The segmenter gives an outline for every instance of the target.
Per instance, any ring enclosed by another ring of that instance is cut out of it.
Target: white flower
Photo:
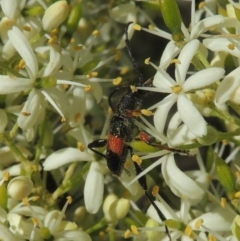
[[[37,85],[38,65],[37,60],[32,48],[27,39],[24,35],[17,27],[13,27],[13,29],[8,32],[9,38],[16,49],[25,62],[27,72],[30,78],[20,78],[9,76],[4,75],[0,76],[0,94],[4,94],[15,93],[22,91],[27,91],[31,90],[29,94],[28,98],[19,116],[18,121],[18,125],[24,130],[31,128],[40,118],[44,112],[39,110],[45,110],[45,104],[43,96],[49,101],[56,110],[62,117],[64,122],[67,106],[67,99],[63,92],[62,92],[56,88],[54,88],[56,84],[74,84],[83,87],[86,85],[70,81],[57,80],[52,77],[49,77],[49,84],[51,84],[52,88],[35,88],[36,83]],[[62,64],[62,59],[59,53],[55,47],[50,47],[50,59],[43,73],[45,75],[49,76],[53,74],[58,71]]]
[[[153,85],[157,87],[156,89],[150,88],[139,87],[139,89],[143,89],[147,90],[165,93],[169,93],[170,94],[160,102],[149,108],[151,109],[158,108],[154,115],[154,123],[157,130],[162,134],[164,129],[166,120],[166,114],[176,101],[179,114],[182,120],[193,134],[198,137],[206,135],[207,131],[207,123],[192,102],[187,97],[186,93],[192,91],[202,88],[211,84],[223,77],[224,73],[224,69],[215,67],[202,70],[193,75],[186,79],[187,71],[189,67],[191,61],[193,57],[197,51],[199,47],[199,40],[193,40],[186,45],[185,45],[180,54],[178,58],[179,64],[176,65],[175,74],[176,80],[172,79],[169,74],[160,68],[157,68],[157,72],[155,76],[154,75]]]
[[[86,208],[89,213],[94,213],[98,212],[103,200],[104,184],[104,177],[99,163],[95,161],[93,155],[88,152],[88,150],[81,151],[75,148],[68,147],[70,148],[65,148],[57,151],[48,156],[43,164],[44,170],[52,170],[60,167],[66,164],[77,161],[92,161],[90,167],[89,171],[88,171],[84,188],[84,196],[85,204]],[[84,129],[84,127],[80,128],[76,128],[69,132],[69,134],[79,140],[85,145],[91,141],[88,138],[88,133]]]

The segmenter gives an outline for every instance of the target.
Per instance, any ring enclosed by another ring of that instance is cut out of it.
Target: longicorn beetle
[[[107,139],[100,139],[96,140],[89,144],[88,143],[88,148],[99,155],[103,156],[107,161],[107,165],[111,173],[115,175],[120,177],[124,169],[124,165],[126,161],[129,151],[132,157],[133,155],[133,151],[131,147],[126,144],[132,141],[134,137],[133,132],[136,127],[134,115],[134,113],[139,112],[141,107],[143,98],[148,95],[149,91],[135,89],[130,86],[123,86],[115,89],[109,96],[108,101],[113,113],[109,126],[108,137]],[[128,27],[131,23],[130,21],[127,26],[125,30],[126,39],[125,40],[127,50],[135,71],[138,79],[136,87],[145,86],[152,86],[152,79],[150,79],[145,82],[143,81],[143,77],[132,54],[132,50],[131,49],[127,31]],[[146,196],[155,209],[162,221],[166,221],[165,217],[157,206],[152,198],[148,193],[148,188],[146,180],[146,176],[144,175],[138,179],[139,184],[140,184],[144,191]],[[115,93],[120,90],[124,90],[124,94],[120,98],[118,103],[114,109],[112,102],[112,98]],[[135,170],[137,175],[142,172],[142,168],[138,163],[134,161]],[[106,146],[106,155],[96,150],[95,148],[100,148]],[[165,224],[166,235],[167,234],[170,240],[171,240],[170,232]],[[170,151],[175,150],[167,147],[165,149]],[[150,145],[152,145],[147,141],[145,142]]]

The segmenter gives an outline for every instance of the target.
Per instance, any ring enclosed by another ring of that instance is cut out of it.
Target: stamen
[[[148,29],[153,30],[155,30],[155,26],[151,24],[148,26]]]
[[[193,231],[191,226],[188,225],[185,230],[184,232],[188,237],[192,238],[193,236],[193,232],[191,231]]]
[[[131,231],[128,229],[127,229],[124,234],[124,238],[127,239],[131,237]]]
[[[85,89],[85,92],[90,92],[91,88],[92,89],[91,85],[87,85],[84,89]]]
[[[28,112],[21,112],[21,116],[22,115],[26,117],[30,116],[32,114]]]
[[[98,30],[94,30],[92,34],[92,35],[96,36],[100,36],[100,31]]]
[[[150,63],[150,57],[146,59],[145,59],[144,63],[147,65],[151,64]]]
[[[198,7],[199,9],[203,9],[205,6],[205,2],[203,1],[199,3]]]
[[[75,122],[78,122],[81,117],[81,113],[79,112],[75,114],[74,119]]]
[[[51,36],[55,36],[58,35],[58,29],[56,28],[51,31]]]
[[[118,85],[122,82],[122,78],[120,77],[116,77],[118,78],[113,79],[113,85]]]
[[[210,233],[208,236],[208,240],[211,241],[217,241],[217,239],[213,236],[214,235]]]
[[[129,67],[127,66],[125,66],[121,69],[120,74],[123,75],[124,75],[128,73],[129,71]]]
[[[237,198],[240,198],[240,191],[236,192],[234,196]]]
[[[155,198],[159,192],[159,188],[160,190],[159,185],[158,187],[157,185],[153,187],[152,192],[152,194]]]
[[[132,86],[132,84],[130,87],[132,91],[133,92],[137,92],[138,90],[139,89],[135,86]]]
[[[139,165],[143,164],[142,163],[142,159],[137,155],[133,155],[132,158],[133,161],[135,162]]]
[[[81,152],[85,151],[85,146],[82,142],[78,142],[77,144],[78,148]]]
[[[121,58],[122,53],[119,49],[118,51],[117,49],[114,60],[117,61]]]
[[[25,31],[29,32],[33,29],[29,26],[24,26],[23,29]]]
[[[98,76],[98,72],[91,72],[87,74],[87,78],[92,78]]]
[[[171,61],[171,65],[173,63],[177,64],[181,64],[181,61],[178,59],[174,59]]]
[[[173,93],[178,94],[182,91],[182,87],[178,85],[176,85],[172,87],[171,88],[173,92]]]
[[[131,229],[132,231],[135,235],[139,235],[139,233],[138,229],[135,225],[131,225]]]
[[[57,41],[57,36],[53,36],[48,40],[48,44],[52,45],[56,43]]]
[[[65,123],[67,119],[66,118],[66,117],[63,116],[61,119],[62,124],[64,121]]]
[[[134,30],[141,31],[141,26],[138,24],[134,24],[133,26]]]
[[[222,197],[221,199],[221,203],[220,201],[222,207],[225,208],[227,205],[227,199]]]
[[[19,68],[22,69],[26,67],[26,64],[24,60],[22,59],[21,59],[18,65]]]
[[[231,43],[228,45],[228,47],[230,50],[234,50],[235,49],[235,45]]]
[[[199,221],[198,219],[195,225],[196,228],[199,229],[201,228],[199,227],[201,227],[203,223],[203,219],[199,219]]]
[[[148,116],[152,116],[153,114],[153,112],[149,110],[145,109],[142,109],[141,112],[143,115]]]
[[[73,49],[75,51],[79,51],[83,49],[83,46],[81,45],[76,45],[78,46],[74,46]]]

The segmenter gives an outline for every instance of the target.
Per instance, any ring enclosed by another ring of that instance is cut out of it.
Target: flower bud
[[[216,159],[216,170],[219,180],[222,185],[226,190],[229,194],[234,193],[236,192],[235,183],[235,178],[231,170],[228,165],[227,165],[223,159],[217,156]]]
[[[114,209],[115,209],[116,204],[118,200],[118,197],[114,194],[112,193],[108,195],[105,200],[103,204],[103,210],[106,220],[111,221],[116,221],[117,219],[116,214]]]
[[[48,32],[50,32],[55,28],[56,28],[65,20],[68,15],[69,9],[67,1],[63,0],[64,1],[58,1],[51,5],[46,11],[43,17],[42,21],[43,29]]]
[[[164,21],[166,25],[170,30],[172,34],[172,37],[174,41],[180,41],[184,40],[184,36],[181,30],[182,19],[181,16],[176,0],[160,0],[159,2],[160,8]]]
[[[77,28],[79,22],[82,15],[81,12],[82,14],[82,8],[81,3],[76,3],[74,7],[71,10],[67,19],[66,23],[67,33],[72,33],[70,34],[74,33],[74,32]]]
[[[8,208],[7,207],[8,200],[7,189],[5,183],[3,183],[0,187],[0,198],[1,196],[0,201],[0,207],[4,209]]]
[[[21,200],[26,197],[31,193],[33,187],[33,183],[31,179],[28,177],[24,176],[20,176],[12,179],[9,183],[7,187],[8,191],[8,194],[13,198],[17,200]]]
[[[161,233],[157,231],[146,231],[146,235],[147,235],[149,241],[156,241],[161,239],[160,234],[161,236]],[[148,219],[148,220],[145,225],[146,228],[154,228],[159,227],[159,223],[153,219]],[[162,237],[164,234],[163,232]]]
[[[118,220],[124,218],[127,214],[129,212],[130,206],[130,201],[127,199],[121,198],[117,201],[115,209],[116,215]]]

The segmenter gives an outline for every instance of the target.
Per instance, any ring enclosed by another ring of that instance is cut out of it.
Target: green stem
[[[15,123],[11,131],[10,132],[10,138],[14,139],[17,133],[19,127],[17,123]]]
[[[19,160],[23,163],[27,163],[28,161],[18,148],[13,142],[11,138],[7,135],[3,133],[0,136],[0,137],[4,142],[10,149]]]
[[[100,221],[90,228],[84,231],[87,233],[90,234],[106,226],[108,223],[105,218],[102,218]]]
[[[47,122],[45,121],[40,125],[39,129],[40,131],[39,135],[39,139],[38,143],[35,157],[34,162],[35,165],[39,165],[40,160],[40,156],[42,152],[43,143],[46,131],[46,126]]]
[[[201,62],[205,68],[207,68],[211,67],[207,59],[206,59],[201,51],[197,51],[197,54],[196,55]]]
[[[13,142],[11,137],[4,133],[3,133],[1,134],[0,135],[0,140],[4,142],[14,154],[20,161],[22,164],[25,172],[24,174],[28,176],[31,176],[32,172],[32,166],[28,160],[26,158],[21,152],[15,144]]]

